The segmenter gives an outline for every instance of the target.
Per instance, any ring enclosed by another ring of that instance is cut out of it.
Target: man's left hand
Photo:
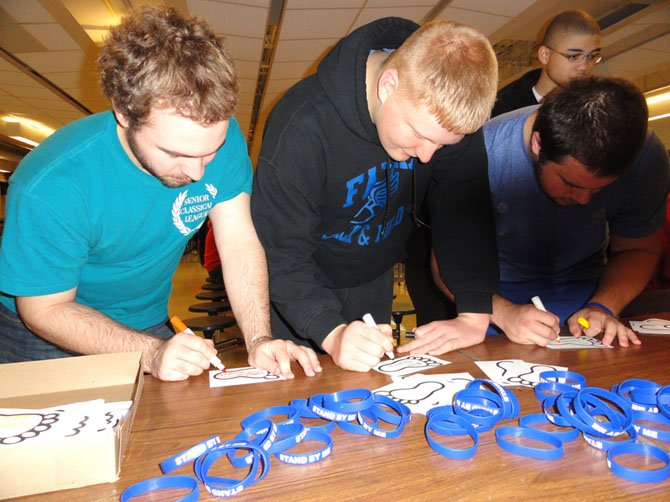
[[[480,343],[484,341],[486,332],[489,322],[489,314],[461,313],[455,319],[435,321],[419,327],[415,331],[415,340],[398,348],[399,353],[438,355],[448,352]]]
[[[247,346],[247,350],[249,355],[248,361],[251,366],[266,370],[275,375],[281,375],[289,379],[295,378],[291,369],[291,361],[297,360],[302,367],[306,375],[311,377],[322,370],[316,354],[313,350],[307,347],[297,345],[291,341],[269,338],[262,338],[255,341],[251,346]]]
[[[640,345],[641,341],[630,328],[627,327],[618,319],[597,308],[583,308],[572,315],[567,321],[567,325],[572,335],[578,337],[582,334],[594,337],[603,332],[602,343],[610,346],[616,337],[620,346],[625,347],[629,346],[629,341],[636,345]],[[577,322],[579,317],[582,317],[588,321],[589,328],[585,328]]]

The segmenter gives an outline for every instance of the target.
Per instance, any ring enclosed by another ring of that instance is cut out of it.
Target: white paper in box
[[[123,456],[141,392],[143,377],[140,362],[141,352],[84,356],[0,365],[0,408],[39,409],[102,398],[107,402],[132,401],[132,406],[122,425],[117,428],[83,436],[63,437],[23,444],[0,446],[0,499],[116,481],[119,476]]]

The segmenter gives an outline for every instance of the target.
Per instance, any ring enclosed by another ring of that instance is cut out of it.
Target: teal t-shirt
[[[179,188],[169,188],[131,162],[118,139],[114,115],[110,112],[102,112],[74,122],[60,129],[24,158],[10,181],[0,259],[0,302],[16,312],[14,297],[46,295],[77,288],[76,302],[89,306],[130,327],[141,330],[166,320],[172,278],[186,245],[214,205],[251,191],[252,170],[245,141],[236,121],[231,119],[225,143],[207,166],[202,180]]]

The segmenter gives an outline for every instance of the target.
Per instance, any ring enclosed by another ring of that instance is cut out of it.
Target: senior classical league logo
[[[218,192],[216,188],[210,184],[205,184],[207,193],[203,194],[189,196],[189,190],[185,190],[178,195],[173,203],[171,212],[173,224],[182,235],[188,236],[199,228],[203,223],[212,206]]]

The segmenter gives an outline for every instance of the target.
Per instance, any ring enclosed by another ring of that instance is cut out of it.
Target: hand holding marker
[[[184,324],[182,320],[177,316],[173,316],[170,320],[173,327],[177,333],[184,332],[191,335],[196,336],[194,332]],[[212,366],[216,367],[220,371],[226,372],[226,368],[218,357],[219,356],[213,355],[209,360]]]
[[[547,311],[544,305],[539,296],[535,296],[530,299],[536,308],[544,312],[548,312]],[[560,334],[558,334],[556,339],[557,343],[560,343]]]
[[[377,325],[370,313],[366,313],[362,318],[366,325],[376,328],[378,326]],[[395,354],[391,351],[387,352],[385,352],[385,355],[390,359],[395,359]]]

